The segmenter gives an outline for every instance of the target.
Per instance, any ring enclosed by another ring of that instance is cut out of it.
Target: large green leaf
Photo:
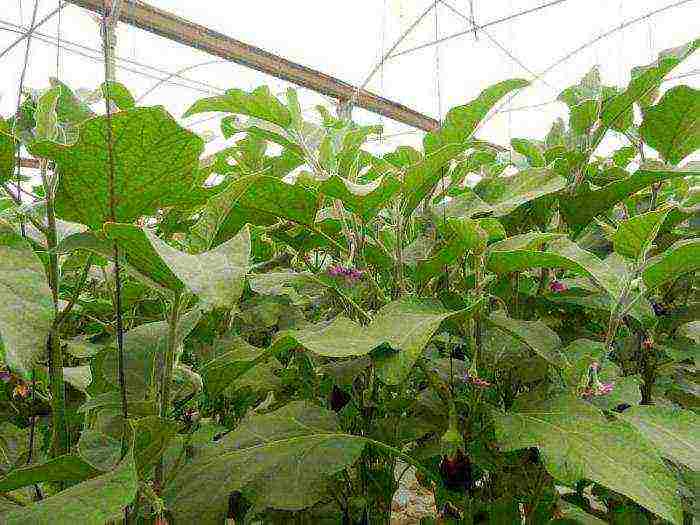
[[[209,361],[200,369],[205,388],[211,396],[216,396],[229,387],[237,388],[243,386],[275,386],[278,382],[273,373],[276,368],[274,355],[287,348],[275,344],[269,349],[265,350],[254,347],[242,339],[237,337],[227,343],[227,350],[220,355]]]
[[[250,245],[250,231],[246,228],[237,235],[223,244],[210,251],[194,255],[185,253],[173,248],[158,237],[151,230],[145,230],[146,236],[157,253],[174,274],[195,294],[209,307],[231,307],[236,304],[242,293],[245,277],[249,269]]]
[[[134,453],[133,451],[138,476],[142,479],[146,477],[150,471],[160,459],[172,440],[178,432],[180,425],[175,421],[163,419],[157,416],[149,416],[139,419],[135,424]]]
[[[6,514],[3,523],[10,525],[24,525],[28,524],[47,525],[102,525],[112,519],[118,518],[123,508],[134,500],[137,490],[137,478],[133,454],[130,450],[120,464],[112,471],[79,484],[50,497]]]
[[[665,283],[673,280],[684,274],[700,269],[700,239],[689,239],[679,241],[673,245],[660,255],[650,260],[642,273],[642,277],[648,289],[653,289]]]
[[[219,230],[225,222],[228,215],[241,197],[247,190],[250,185],[256,183],[258,177],[252,176],[248,176],[236,181],[232,183],[219,193],[209,199],[200,213],[199,219],[191,229],[192,245],[199,252],[208,250],[219,236]]]
[[[658,87],[666,75],[700,47],[700,38],[681,46],[661,52],[655,62],[647,66],[636,68],[635,74],[625,90],[621,93],[606,102],[600,116],[601,125],[596,133],[597,137],[596,144],[607,130],[617,122],[622,116],[630,111],[634,104],[641,100]]]
[[[521,79],[510,79],[495,84],[483,90],[478,97],[465,105],[455,107],[450,110],[445,117],[444,123],[439,130],[427,134],[424,139],[424,148],[427,155],[448,144],[462,144],[471,138],[480,122],[484,119],[490,110],[504,97],[511,92],[529,85],[528,81]]]
[[[199,186],[197,175],[200,155],[203,149],[203,140],[183,128],[160,106],[119,112],[112,115],[114,174],[115,221],[128,223],[143,215],[151,215],[165,207],[197,203],[206,192]],[[109,182],[110,166],[107,141],[108,129],[107,117],[89,119],[80,126],[78,143],[67,146],[48,141],[37,142],[30,147],[33,154],[55,161],[57,170],[60,174],[55,203],[57,217],[84,224],[96,230],[111,218]]]
[[[244,115],[271,122],[283,128],[289,127],[292,123],[290,111],[275,97],[270,92],[268,86],[260,86],[250,93],[237,89],[228,90],[224,95],[207,98],[200,100],[187,110],[183,117],[184,118],[203,112],[224,112]]]
[[[616,204],[633,195],[637,192],[653,184],[676,178],[700,174],[700,166],[692,163],[680,169],[670,168],[662,164],[650,162],[641,166],[634,174],[627,178],[607,185],[592,192],[585,184],[578,193],[570,197],[562,195],[560,199],[560,207],[565,220],[576,235],[597,216],[609,210]]]
[[[423,159],[407,168],[404,175],[402,194],[403,192],[402,212],[405,217],[410,216],[424,198],[428,196],[435,186],[447,173],[446,166],[458,155],[464,150],[460,144],[449,144],[426,155]]]
[[[562,352],[562,356],[566,364],[563,371],[563,377],[568,386],[576,391],[581,388],[586,386],[589,378],[589,374],[590,366],[595,362],[601,362],[605,357],[607,350],[605,346],[602,342],[598,342],[587,339],[577,339],[568,345]]]
[[[645,213],[620,222],[617,230],[614,235],[613,242],[615,252],[631,259],[637,260],[648,252],[669,212],[669,208]]]
[[[0,492],[6,493],[20,488],[39,483],[65,481],[83,481],[94,477],[102,473],[76,455],[65,455],[50,460],[45,463],[25,466],[14,470],[0,480]]]
[[[536,268],[562,268],[593,279],[595,283],[616,299],[619,295],[621,284],[619,278],[605,262],[568,239],[552,234],[529,233],[512,237],[493,244],[488,248],[486,263],[488,269],[497,273],[507,273]],[[550,243],[545,250],[538,249],[546,242]]]
[[[133,225],[107,222],[103,228],[104,233],[107,238],[117,242],[120,249],[120,257],[124,257],[129,267],[148,280],[169,290],[179,292],[184,289],[184,284],[162,259],[149,240],[144,230]],[[111,255],[103,252],[105,256],[112,258],[113,250]],[[112,243],[105,243],[110,245],[110,252]]]
[[[285,332],[274,342],[273,347],[284,348],[302,347],[320,356],[339,358],[356,357],[366,355],[386,343],[396,351],[383,354],[377,358],[377,374],[387,384],[399,384],[406,377],[434,333],[443,321],[454,316],[466,317],[474,314],[481,306],[480,301],[463,310],[449,311],[436,301],[406,298],[395,301],[383,307],[377,314],[369,326],[362,326],[344,317],[337,317],[331,323],[302,330]]]
[[[3,183],[11,179],[14,175],[16,159],[16,140],[10,133],[8,124],[0,117],[0,183]]]
[[[54,319],[54,310],[50,291],[42,263],[26,241],[12,229],[10,225],[0,220],[0,332],[5,350],[5,361],[11,368],[27,373],[45,351],[47,338]]]
[[[354,463],[364,448],[363,438],[342,433],[334,413],[305,402],[294,402],[271,413],[254,416],[243,421],[236,430],[227,435],[217,443],[206,448],[179,472],[165,490],[164,498],[178,523],[217,523],[226,517],[229,493],[240,491],[260,509],[269,506],[279,509],[298,510],[312,506],[326,494],[326,482],[333,474]]]
[[[341,200],[347,209],[356,213],[365,220],[373,218],[376,214],[401,188],[400,182],[390,174],[386,174],[367,184],[359,184],[338,176],[333,176],[319,185],[319,192]]]
[[[491,314],[488,318],[488,323],[493,325],[519,340],[526,345],[536,353],[553,365],[560,367],[566,363],[560,349],[561,343],[559,336],[541,321],[527,321],[509,318],[505,313],[499,311]]]
[[[700,91],[687,86],[677,86],[667,91],[658,104],[645,110],[644,119],[640,128],[640,134],[647,144],[657,150],[666,161],[675,165],[700,147]]]
[[[232,189],[235,202],[227,209],[223,218],[218,220],[219,226],[213,245],[219,244],[238,232],[247,223],[263,225],[273,224],[281,218],[308,227],[314,226],[319,204],[318,197],[316,193],[298,185],[292,185],[274,177],[264,176],[250,176],[233,183],[235,188],[239,185],[244,185],[246,190],[239,194]]]
[[[155,288],[179,292],[184,289],[184,285],[163,261],[154,249],[141,228],[131,224],[113,223],[108,222],[104,224],[102,232],[87,231],[70,235],[60,242],[56,250],[59,253],[70,253],[76,250],[86,250],[109,259],[114,257],[113,241],[117,241],[120,259],[129,273],[143,282]]]
[[[622,413],[621,417],[632,425],[660,450],[663,456],[686,465],[696,471],[700,471],[700,417],[692,411],[660,406],[636,406]]]
[[[539,447],[547,469],[557,480],[570,486],[583,479],[589,479],[627,496],[641,505],[677,525],[682,523],[681,503],[677,494],[678,483],[664,464],[655,448],[628,424],[621,421],[609,422],[597,408],[587,402],[567,395],[550,398],[530,405],[522,406],[516,402],[516,411],[495,416],[497,438],[504,450]]]
[[[111,470],[119,461],[121,453],[121,441],[93,429],[87,429],[82,432],[78,444],[78,453],[84,460],[94,467],[103,471]]]
[[[125,368],[125,376],[128,395],[135,400],[144,396],[150,386],[155,374],[156,358],[164,353],[167,347],[169,330],[167,321],[161,321],[142,324],[126,332],[124,336]],[[100,360],[101,370],[108,382],[115,386],[119,386],[118,375],[118,359],[117,352],[110,348],[103,352]],[[201,310],[195,309],[181,317],[176,334],[176,347],[179,347],[184,339],[194,328],[201,316]]]
[[[494,202],[492,202],[494,216],[498,217],[506,215],[522,205],[537,198],[561,191],[566,185],[566,180],[555,172],[546,168],[531,168],[519,172],[511,177],[505,178],[506,185],[504,193]]]

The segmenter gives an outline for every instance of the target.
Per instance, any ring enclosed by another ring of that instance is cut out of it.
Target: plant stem
[[[170,386],[172,379],[172,374],[178,342],[178,330],[181,299],[181,293],[176,293],[174,297],[168,322],[168,335],[166,352],[162,362],[162,368],[160,372],[161,381],[160,402],[160,418],[165,419],[168,417],[170,409]],[[161,457],[156,469],[156,491],[159,495],[163,482],[163,461]]]
[[[394,294],[396,298],[403,296],[405,293],[403,259],[403,231],[404,229],[403,216],[400,209],[400,205],[398,203],[395,207],[395,249],[396,267],[395,277],[396,281]]]
[[[60,456],[66,454],[69,448],[69,438],[66,424],[65,395],[65,389],[63,371],[63,360],[58,329],[59,311],[58,304],[60,280],[58,256],[56,252],[57,240],[56,219],[55,215],[53,185],[47,173],[48,161],[41,159],[40,164],[40,173],[46,197],[46,209],[47,223],[46,234],[48,257],[48,281],[51,291],[54,310],[54,321],[47,339],[47,349],[49,364],[50,385],[52,396],[52,425],[53,429],[52,442],[52,451],[54,456]]]

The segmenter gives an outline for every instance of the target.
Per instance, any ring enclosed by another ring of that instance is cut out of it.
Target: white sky
[[[490,84],[512,77],[533,78],[493,43],[494,39],[533,72],[538,74],[578,47],[622,23],[675,2],[671,0],[570,0],[490,27],[475,40],[472,33],[386,61],[367,88],[436,118],[452,106],[467,102]],[[360,84],[382,56],[434,0],[257,0],[253,1],[177,0],[149,0],[151,4],[354,84]],[[249,89],[266,83],[277,93],[287,88],[286,83],[122,24],[119,29],[118,56],[133,63],[118,62],[134,71],[118,69],[118,79],[138,97],[164,76],[189,66],[216,61],[181,74],[189,80],[173,79],[182,86],[165,84],[143,100],[143,104],[162,104],[178,119],[192,102],[214,90],[234,87]],[[700,36],[700,0],[693,0],[630,26],[578,53],[518,95],[511,103],[514,108],[553,101],[562,89],[576,81],[598,63],[605,83],[623,85],[629,80],[629,68],[651,62],[661,50],[680,45]],[[74,53],[74,49],[93,57],[99,56],[100,34],[91,14],[69,4],[62,12],[59,28],[62,39],[93,49],[78,48],[64,41],[58,57],[56,46],[36,38],[32,41],[25,86],[35,88],[47,87],[49,76],[57,76],[73,88],[95,88],[102,80],[103,70],[100,62]],[[495,115],[481,130],[480,137],[507,145],[511,137],[543,138],[556,116],[566,117],[566,107],[558,102],[540,107]],[[439,2],[436,16],[432,10],[396,49],[402,51],[435,39],[469,29],[469,23]],[[14,112],[25,47],[22,43],[0,61],[0,114],[6,116]],[[18,37],[16,26],[29,26],[34,0],[0,0],[0,52]],[[475,19],[480,25],[543,4],[548,0],[473,0]],[[384,124],[386,135],[413,131],[407,126],[355,109],[355,120]],[[399,144],[419,145],[422,134],[413,132],[386,140],[376,147],[388,149]],[[201,115],[181,121],[195,131],[218,130],[217,119],[201,123]],[[47,39],[55,42],[59,26],[57,16],[37,30]],[[672,75],[699,71],[700,51],[684,63]],[[38,20],[56,8],[59,0],[39,0]],[[307,91],[301,91],[302,104],[310,109],[324,98]],[[458,11],[470,15],[470,0],[445,0]],[[700,74],[666,83],[665,88],[681,83],[699,87]],[[208,147],[216,150],[222,143],[217,140]],[[158,68],[159,72],[132,63]]]

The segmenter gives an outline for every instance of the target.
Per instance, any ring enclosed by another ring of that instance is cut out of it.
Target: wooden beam
[[[20,167],[25,168],[40,169],[40,164],[38,159],[28,158],[21,158],[20,161]]]
[[[346,102],[354,98],[354,104],[369,111],[422,130],[431,131],[439,126],[438,121],[405,106],[365,90],[360,90],[355,98],[357,87],[321,72],[296,63],[262,49],[243,42],[144,3],[136,0],[124,0],[120,16],[121,21],[171,40],[259,71],[308,89],[335,98],[342,102]],[[105,0],[67,0],[71,3],[102,15]]]

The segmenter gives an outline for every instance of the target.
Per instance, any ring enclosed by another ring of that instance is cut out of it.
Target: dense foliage
[[[423,152],[406,146],[377,157],[366,142],[382,130],[357,124],[320,107],[318,124],[305,120],[293,89],[280,101],[264,86],[249,93],[238,89],[194,103],[186,115],[219,111],[227,148],[205,159],[203,138],[181,127],[162,107],[138,107],[125,87],[111,82],[86,96],[53,79],[49,90],[27,93],[17,114],[0,122],[0,345],[4,364],[0,379],[0,515],[3,523],[99,524],[119,519],[132,523],[217,524],[234,517],[237,523],[387,523],[399,474],[412,465],[420,482],[435,493],[440,523],[689,524],[697,514],[700,453],[698,378],[700,238],[698,228],[700,165],[684,160],[700,148],[700,91],[683,85],[660,92],[664,78],[700,46],[699,40],[662,53],[654,63],[634,69],[625,88],[604,85],[595,69],[558,97],[571,112],[541,140],[518,138],[505,147],[476,139],[480,124],[505,97],[528,84],[522,80],[505,80],[448,113],[441,128],[425,135]],[[19,149],[39,161],[41,181],[15,169]],[[598,153],[615,132],[629,142],[607,157]],[[106,96],[114,111],[97,109]]]

